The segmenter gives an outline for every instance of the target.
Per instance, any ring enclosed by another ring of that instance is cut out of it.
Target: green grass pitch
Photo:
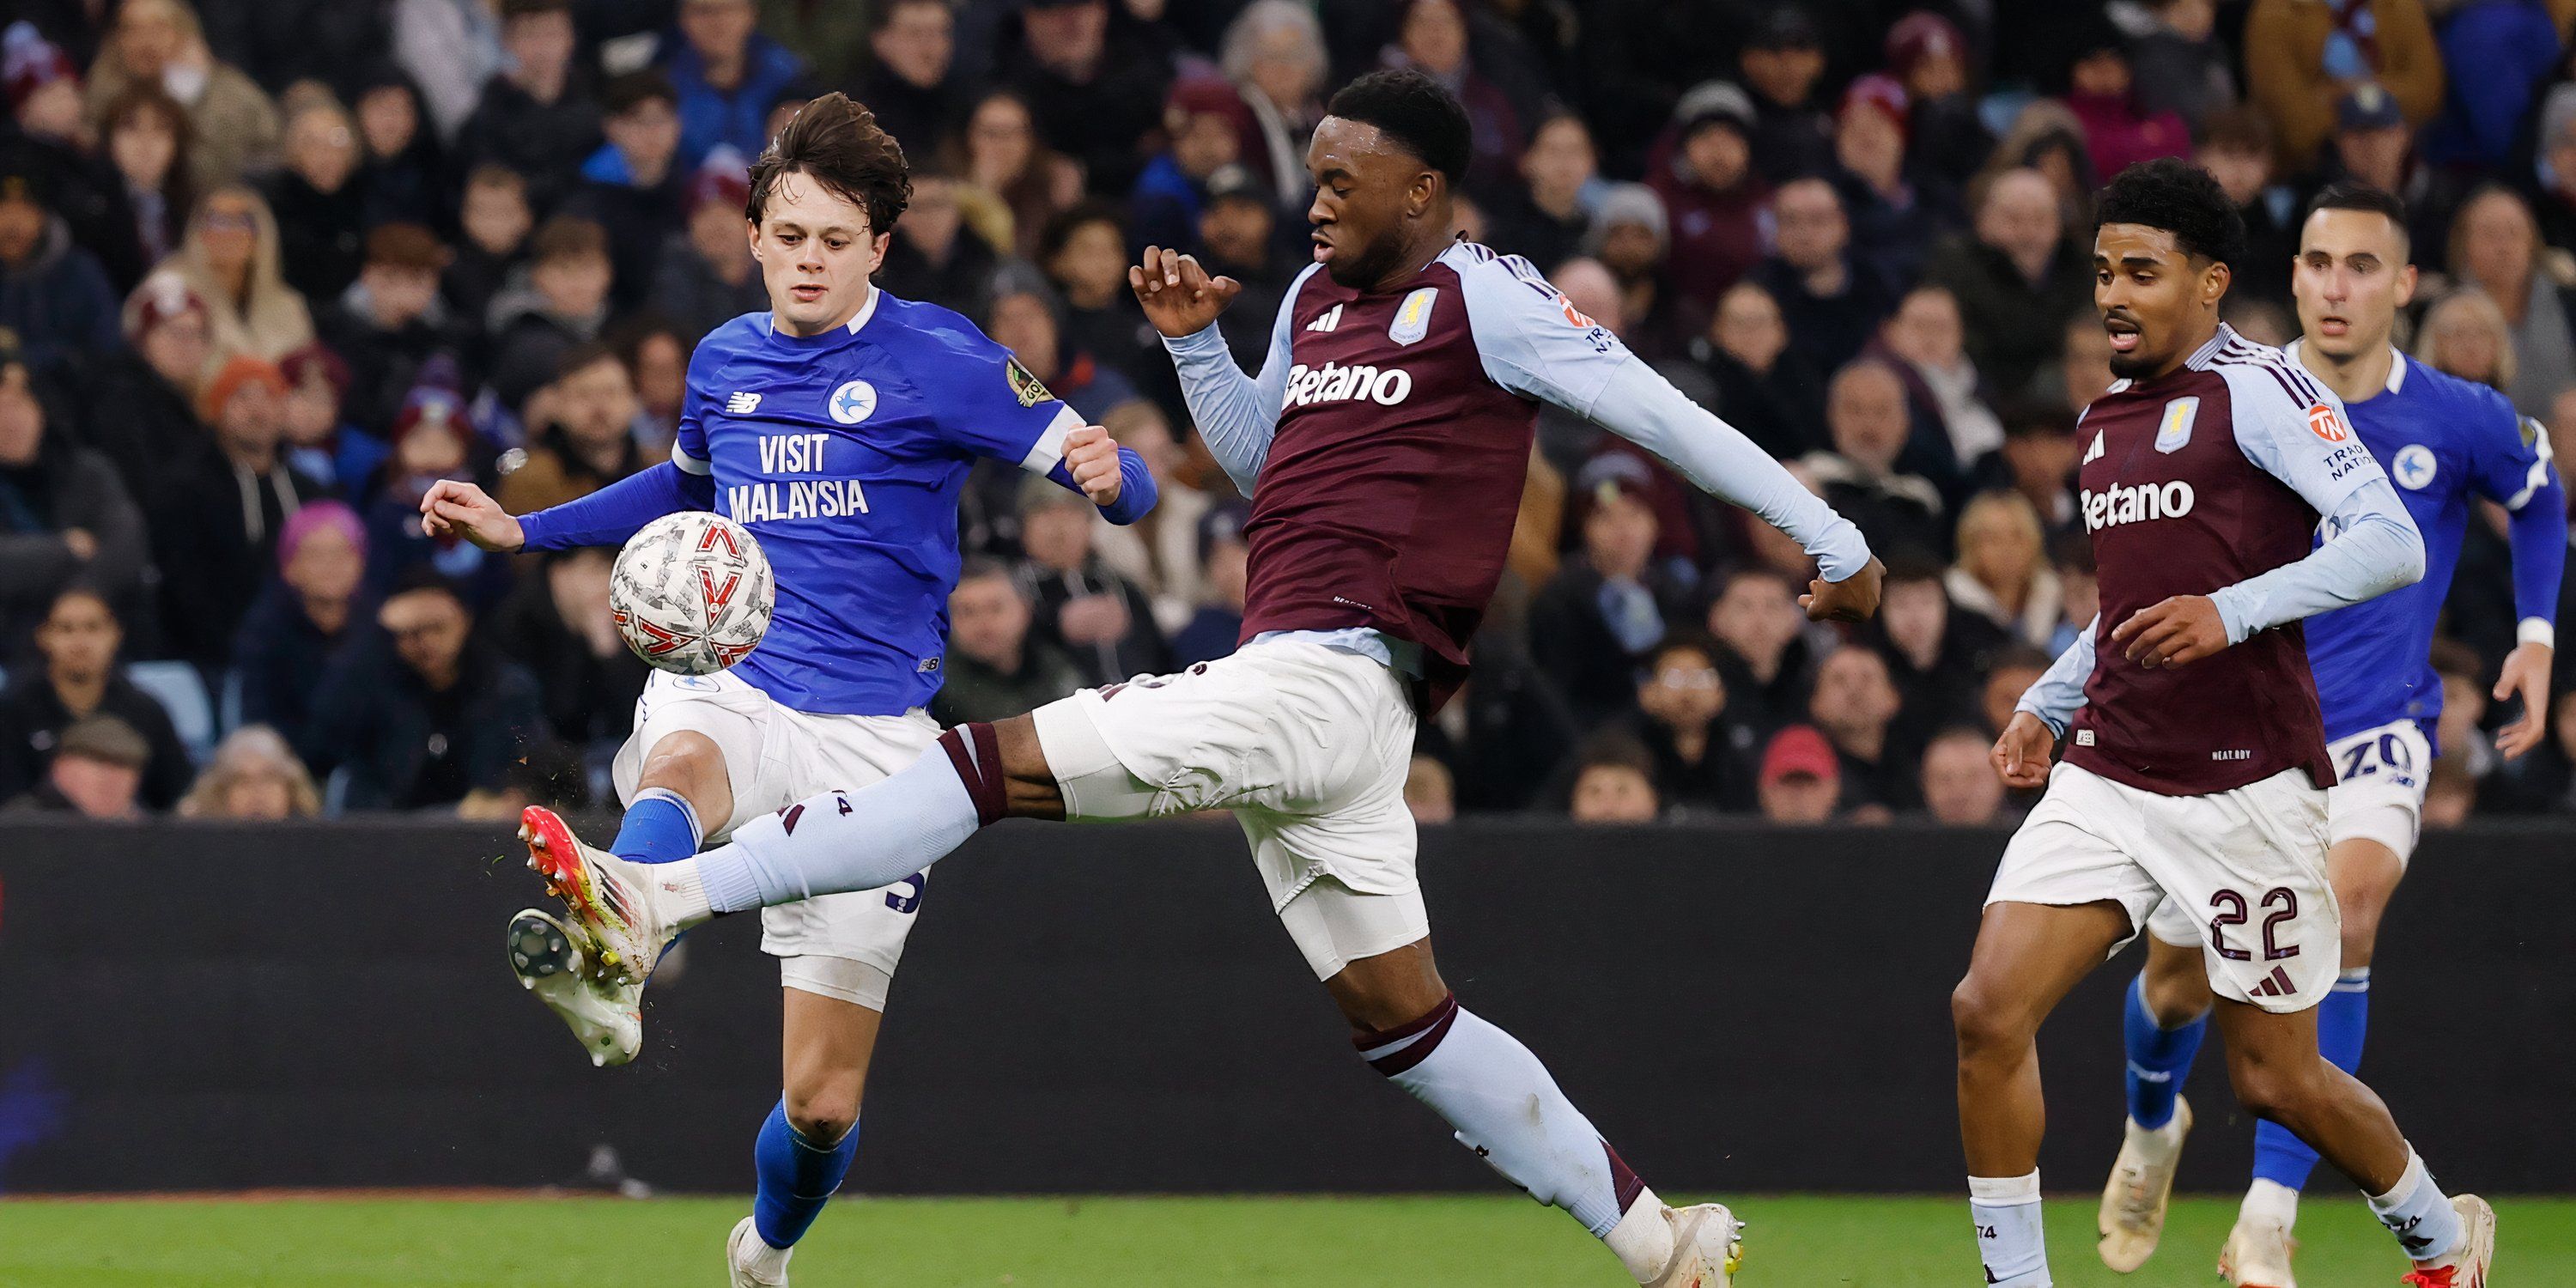
[[[1266,1288],[1615,1288],[1626,1281],[1612,1260],[1561,1215],[1508,1196],[1373,1198],[862,1199],[834,1204],[792,1266],[798,1288],[1149,1288],[1220,1285]],[[721,1241],[745,1208],[739,1199],[529,1199],[19,1200],[0,1202],[0,1285],[22,1288],[489,1288],[495,1285],[711,1288],[722,1283]],[[1961,1288],[1981,1282],[1962,1199],[1774,1197],[1743,1200],[1738,1210],[1752,1222],[1740,1288]],[[2113,1276],[2092,1255],[2092,1201],[2065,1195],[2049,1205],[2053,1268],[2060,1288],[2204,1288],[2235,1204],[2223,1198],[2179,1201],[2159,1258],[2134,1276]],[[2300,1279],[2319,1288],[2395,1284],[2404,1264],[2357,1200],[2314,1202],[2302,1211]],[[2576,1199],[2523,1199],[2501,1202],[2497,1282],[2507,1288],[2576,1285]]]

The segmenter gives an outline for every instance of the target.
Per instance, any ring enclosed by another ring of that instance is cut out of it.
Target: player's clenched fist
[[[1148,318],[1163,335],[1177,338],[1194,334],[1212,324],[1242,287],[1234,278],[1210,275],[1192,256],[1150,245],[1144,252],[1141,264],[1129,268],[1129,281]]]
[[[423,533],[433,538],[457,536],[486,551],[509,553],[518,551],[524,544],[524,532],[519,520],[502,509],[481,487],[467,482],[440,479],[423,496],[420,504]]]
[[[1861,571],[1839,582],[1826,581],[1820,578],[1811,580],[1810,593],[1799,597],[1800,604],[1812,621],[1863,621],[1874,615],[1879,605],[1884,567],[1874,556]]]
[[[2179,666],[2214,655],[2229,645],[2225,624],[2214,602],[2206,596],[2173,596],[2134,613],[2111,632],[2114,643],[2125,645],[2124,656],[2146,668]]]
[[[1990,754],[1990,760],[2005,783],[2015,789],[2039,788],[2047,781],[2054,738],[2048,724],[2029,712],[2017,710]]]
[[[1087,498],[1097,506],[1105,508],[1116,504],[1121,494],[1122,470],[1119,448],[1106,429],[1099,426],[1085,425],[1067,434],[1063,459],[1068,472]]]

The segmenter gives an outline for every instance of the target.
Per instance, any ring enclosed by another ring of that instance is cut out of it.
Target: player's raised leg
[[[1957,1094],[1976,1235],[1989,1283],[2009,1288],[2046,1288],[2050,1284],[2041,1214],[2038,1156],[2046,1115],[2036,1040],[2040,1025],[2070,989],[2133,933],[2130,910],[2117,900],[2059,906],[2006,901],[1988,903],[1967,974],[1953,993],[1953,1009],[1958,1041]]]
[[[2180,1094],[2207,1029],[2212,999],[2197,946],[2178,946],[2151,932],[2171,909],[2170,901],[2150,922],[2147,965],[2128,992],[2124,1015],[2128,1112],[2121,1151],[2105,1187],[2098,1219],[2100,1256],[2111,1269],[2127,1274],[2145,1263],[2159,1245],[2176,1170],[2193,1121],[2189,1106]]]

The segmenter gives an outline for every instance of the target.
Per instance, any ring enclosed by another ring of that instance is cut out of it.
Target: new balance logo
[[[2294,997],[2297,991],[2282,967],[2275,966],[2266,978],[2252,991],[2255,997]]]
[[[1331,332],[1336,328],[1343,314],[1343,305],[1337,304],[1318,316],[1303,329],[1310,332]]]
[[[2087,464],[2102,457],[2105,453],[2103,434],[2097,433],[2084,455],[2080,464]]]
[[[762,400],[762,394],[755,392],[735,392],[729,395],[725,410],[728,415],[747,415],[755,412]]]

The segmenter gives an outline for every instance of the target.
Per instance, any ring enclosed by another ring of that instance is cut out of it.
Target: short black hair
[[[659,100],[677,109],[678,96],[674,86],[666,73],[658,68],[648,68],[610,78],[600,89],[600,105],[608,116],[623,116],[647,101]]]
[[[2311,216],[2323,210],[2346,210],[2380,214],[2386,218],[2396,231],[2402,246],[2412,247],[2407,208],[2402,199],[2393,194],[2370,185],[2347,179],[2330,183],[2311,200],[2305,214]]]
[[[2134,164],[2122,170],[2101,190],[2097,203],[2096,229],[2108,224],[2134,224],[2168,231],[2190,256],[2232,265],[2241,257],[2246,233],[2240,212],[2208,171],[2178,158],[2167,157]]]
[[[1330,99],[1326,114],[1373,126],[1442,175],[1453,191],[1463,183],[1472,147],[1472,129],[1463,105],[1444,85],[1416,69],[1393,69],[1368,73],[1345,86]]]

